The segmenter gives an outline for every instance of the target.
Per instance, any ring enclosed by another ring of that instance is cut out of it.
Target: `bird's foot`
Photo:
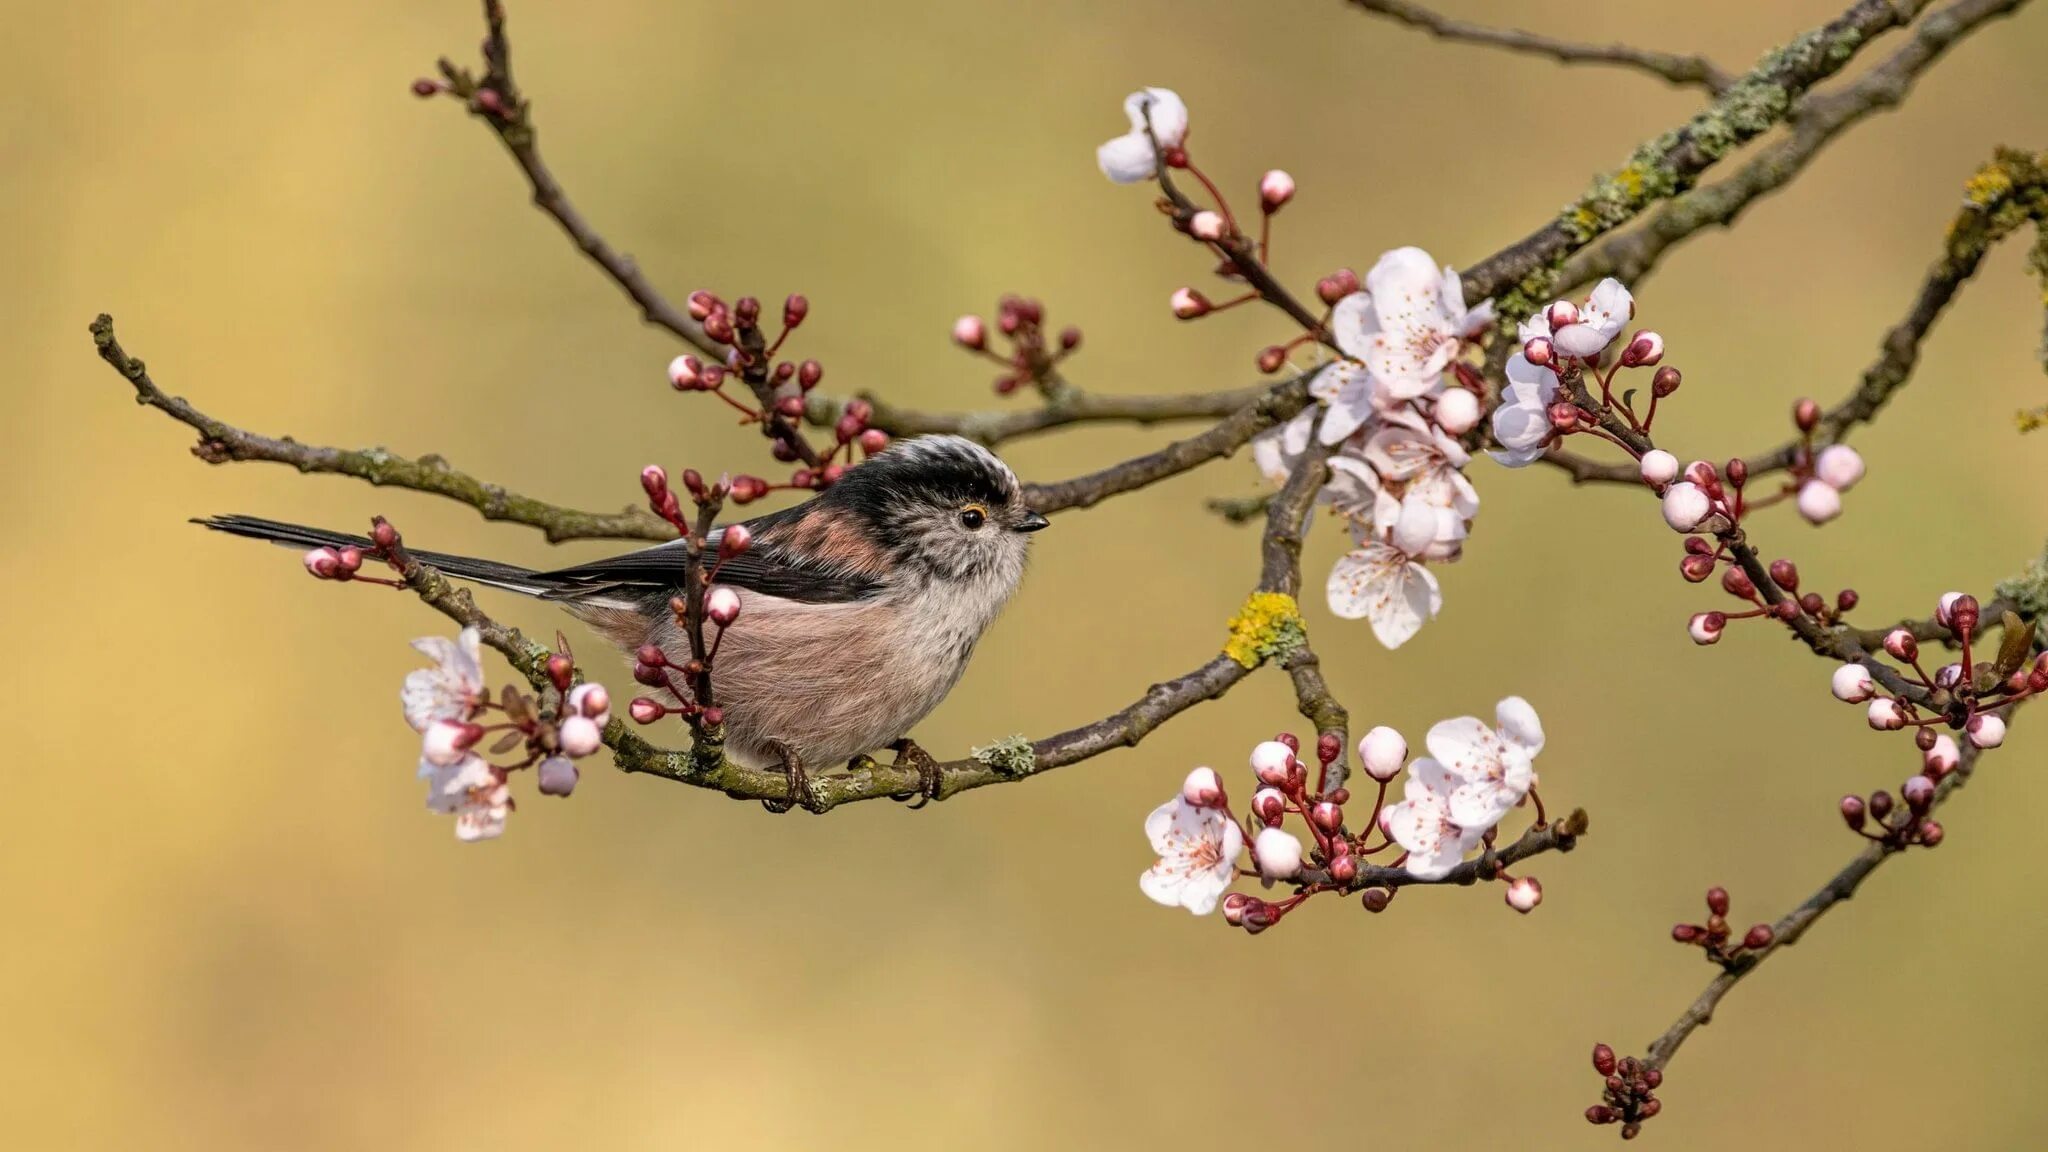
[[[782,800],[762,800],[763,808],[774,813],[786,813],[796,806],[815,814],[824,810],[795,751],[783,744],[775,744],[773,749],[780,759],[787,777],[787,796]]]
[[[911,739],[907,737],[894,742],[890,747],[895,754],[894,766],[905,766],[915,768],[919,776],[919,789],[914,793],[897,794],[891,798],[900,801],[908,801],[912,810],[920,809],[930,802],[942,798],[943,772],[938,762]]]

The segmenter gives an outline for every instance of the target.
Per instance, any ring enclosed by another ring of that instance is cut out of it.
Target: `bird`
[[[804,502],[742,522],[751,538],[748,548],[718,564],[713,585],[735,589],[742,609],[719,641],[712,669],[713,693],[723,713],[726,757],[744,767],[788,771],[793,800],[808,798],[805,767],[850,762],[887,746],[919,768],[928,794],[936,792],[935,764],[910,738],[910,730],[944,700],[962,676],[977,643],[1012,598],[1024,576],[1031,538],[1050,521],[1030,506],[1015,473],[987,448],[962,436],[929,435],[899,440],[845,472],[837,482]],[[413,550],[410,554],[452,577],[557,603],[629,654],[654,644],[677,666],[690,660],[688,640],[669,603],[682,590],[688,558],[686,541],[679,540],[547,572],[484,559]],[[248,516],[228,515],[195,520],[209,529],[296,547],[375,549],[363,537]],[[728,525],[706,534],[706,555],[717,555]]]

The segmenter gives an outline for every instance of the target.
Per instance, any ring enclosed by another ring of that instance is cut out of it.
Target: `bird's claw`
[[[908,804],[911,810],[921,809],[930,802],[942,798],[943,772],[937,761],[912,740],[907,737],[897,741],[890,746],[895,755],[894,766],[915,768],[919,776],[919,787],[915,793],[897,794],[891,798]]]
[[[797,754],[787,746],[777,745],[774,749],[780,758],[787,777],[787,796],[783,799],[761,801],[765,810],[774,813],[785,813],[797,807],[814,814],[823,812],[823,806],[817,796]]]

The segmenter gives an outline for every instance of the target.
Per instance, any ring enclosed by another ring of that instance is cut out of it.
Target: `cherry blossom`
[[[1871,699],[1876,693],[1873,677],[1867,668],[1859,663],[1845,663],[1837,668],[1832,678],[1831,691],[1836,698],[1847,703],[1862,703]]]
[[[1387,834],[1406,851],[1405,870],[1420,880],[1438,880],[1451,873],[1481,838],[1483,830],[1467,830],[1451,818],[1449,795],[1459,784],[1438,761],[1424,757],[1411,765],[1401,801],[1383,808],[1381,820]]]
[[[475,627],[464,628],[455,641],[437,636],[415,640],[412,646],[435,662],[434,667],[416,670],[407,675],[401,694],[405,719],[415,730],[424,734],[436,720],[467,720],[484,700],[485,684],[480,657],[480,634]]]
[[[1523,467],[1541,457],[1554,432],[1548,409],[1557,398],[1560,382],[1554,369],[1533,364],[1523,350],[1518,350],[1508,360],[1504,370],[1508,382],[1491,418],[1493,437],[1502,447],[1490,453],[1497,462],[1508,467]],[[1541,314],[1519,325],[1519,335],[1525,349],[1532,340],[1549,338],[1548,320]]]
[[[1408,748],[1405,738],[1395,729],[1385,726],[1376,726],[1360,739],[1358,749],[1361,763],[1367,774],[1380,783],[1389,782],[1399,774],[1405,764]]]
[[[1432,756],[1457,783],[1446,796],[1452,819],[1469,830],[1484,832],[1492,827],[1525,798],[1537,780],[1532,763],[1545,744],[1540,719],[1533,708],[1519,696],[1501,699],[1496,711],[1497,727],[1491,729],[1476,717],[1462,717],[1437,723],[1427,734],[1426,743]]]
[[[1149,814],[1144,829],[1159,859],[1140,878],[1140,887],[1145,895],[1161,905],[1182,907],[1199,916],[1212,912],[1235,876],[1236,862],[1244,846],[1243,831],[1227,812],[1217,808],[1193,806],[1178,795]]]
[[[451,765],[441,766],[422,760],[419,775],[428,781],[427,805],[431,811],[456,816],[456,838],[466,842],[495,838],[503,833],[512,805],[509,789],[499,771],[481,757],[469,755]]]
[[[1815,459],[1814,471],[1817,478],[1839,492],[1847,492],[1865,475],[1865,464],[1857,451],[1846,444],[1836,444],[1823,449]]]
[[[1380,642],[1389,649],[1399,648],[1442,609],[1442,596],[1435,576],[1415,560],[1435,540],[1437,513],[1418,496],[1404,500],[1398,522],[1386,539],[1370,539],[1335,562],[1325,590],[1332,612],[1345,619],[1367,619]]]
[[[1634,314],[1634,302],[1629,290],[1618,281],[1610,277],[1602,280],[1583,304],[1577,307],[1575,321],[1561,321],[1555,313],[1551,321],[1557,326],[1549,335],[1556,352],[1585,360],[1596,357],[1619,336]]]
[[[1332,309],[1331,335],[1347,359],[1327,365],[1312,384],[1312,392],[1330,408],[1320,432],[1323,443],[1338,444],[1392,403],[1428,395],[1440,386],[1442,375],[1471,339],[1488,328],[1494,314],[1490,300],[1468,311],[1459,276],[1420,248],[1404,247],[1384,253],[1364,278],[1364,290],[1341,298]]]
[[[1097,150],[1098,167],[1111,181],[1121,184],[1144,182],[1157,175],[1157,149],[1177,149],[1184,143],[1189,127],[1188,109],[1178,95],[1169,89],[1148,87],[1127,97],[1124,106],[1132,131],[1104,143]]]
[[[1434,511],[1438,520],[1432,543],[1442,545],[1454,544],[1467,536],[1466,523],[1476,516],[1479,506],[1479,495],[1462,471],[1471,458],[1462,445],[1439,429],[1432,428],[1410,414],[1398,414],[1370,438],[1362,454],[1382,480],[1397,487],[1404,507],[1408,499],[1418,499]]]
[[[1843,508],[1839,490],[1823,480],[1815,478],[1802,483],[1797,493],[1796,507],[1803,518],[1816,525],[1823,524],[1837,517]]]

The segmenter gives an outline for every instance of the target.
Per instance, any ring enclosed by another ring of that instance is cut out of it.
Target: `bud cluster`
[[[364,575],[361,570],[365,559],[379,559],[402,575],[405,564],[399,532],[384,517],[373,517],[369,550],[357,544],[315,547],[304,554],[303,563],[308,573],[316,579],[328,581],[362,583],[404,589],[404,581]]]
[[[1992,661],[1976,661],[1984,630],[1983,608],[1974,596],[1951,591],[1940,597],[1931,624],[1935,635],[1943,634],[1960,656],[1929,673],[1924,662],[1921,632],[1906,624],[1882,633],[1880,648],[1896,664],[1886,664],[1873,653],[1863,661],[1843,664],[1831,675],[1831,691],[1841,702],[1865,706],[1869,726],[1876,731],[1913,731],[1917,747],[1929,755],[1945,745],[1952,757],[1955,739],[1934,730],[1943,726],[1980,750],[2000,746],[2007,735],[2004,713],[2011,705],[2048,690],[2048,652],[2034,653],[2034,630],[2014,612],[2005,611],[1997,623],[2003,638]]]
[[[1640,1134],[1642,1123],[1661,1112],[1661,1102],[1654,1094],[1664,1081],[1661,1070],[1633,1057],[1617,1058],[1612,1048],[1603,1043],[1595,1046],[1592,1056],[1593,1069],[1604,1078],[1602,1103],[1591,1106],[1585,1112],[1586,1120],[1595,1125],[1620,1124],[1622,1139],[1629,1140]]]
[[[1727,969],[1733,969],[1745,962],[1745,958],[1770,948],[1776,941],[1775,930],[1767,923],[1755,923],[1739,939],[1734,937],[1728,919],[1730,900],[1727,890],[1717,886],[1707,890],[1706,903],[1709,916],[1704,924],[1680,923],[1671,928],[1671,937],[1678,944],[1700,947],[1709,959]]]
[[[1011,294],[999,299],[994,328],[996,337],[1008,345],[1005,351],[992,347],[990,327],[979,315],[967,314],[955,320],[951,336],[957,346],[1001,365],[1005,371],[994,380],[994,391],[999,395],[1009,395],[1028,383],[1048,398],[1058,395],[1066,386],[1056,371],[1059,364],[1081,347],[1082,331],[1070,325],[1060,330],[1055,339],[1049,339],[1043,306],[1038,300]]]
[[[683,593],[670,599],[669,607],[689,646],[689,656],[677,664],[660,645],[645,644],[635,652],[635,682],[667,694],[668,702],[650,695],[634,698],[628,712],[637,724],[651,724],[670,714],[681,715],[698,729],[718,726],[724,718],[712,685],[712,669],[724,635],[740,616],[743,600],[734,588],[714,583],[724,565],[752,548],[752,531],[744,523],[713,528],[728,496],[741,504],[758,497],[766,482],[750,477],[725,478],[707,486],[696,470],[686,470],[682,478],[696,508],[694,520],[684,517],[664,469],[651,465],[642,471],[642,481],[652,508],[679,531],[685,551]],[[718,628],[707,643],[705,624]]]

